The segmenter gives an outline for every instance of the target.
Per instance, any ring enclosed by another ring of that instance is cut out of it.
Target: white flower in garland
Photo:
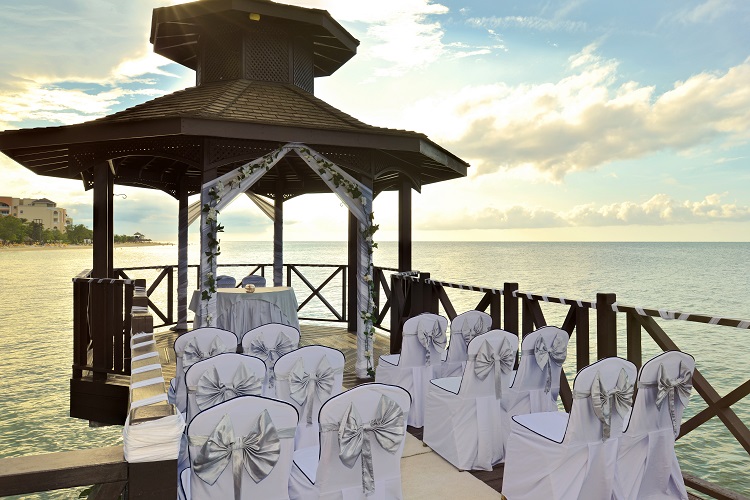
[[[217,219],[217,212],[215,208],[216,207],[210,207],[208,211],[208,213],[206,217],[207,221],[216,221]]]
[[[215,191],[219,198],[224,194],[225,188],[225,187],[222,181],[220,181],[216,184],[215,189]]]

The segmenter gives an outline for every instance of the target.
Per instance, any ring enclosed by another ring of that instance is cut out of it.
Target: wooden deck
[[[343,384],[345,388],[351,388],[364,381],[357,379],[354,373],[354,365],[356,358],[356,336],[346,331],[344,326],[332,326],[320,323],[307,323],[301,325],[301,336],[300,345],[323,345],[341,350],[345,356],[346,360]],[[170,331],[155,332],[156,344],[162,360],[164,379],[169,380],[175,375],[175,356],[173,348],[174,341],[177,337],[177,333]],[[501,492],[504,469],[503,464],[499,464],[490,471],[471,471],[471,474],[498,492]],[[375,358],[377,361],[379,355],[389,353],[389,338],[383,335],[375,334]],[[408,432],[422,441],[423,429],[408,427]],[[690,500],[702,500],[698,496],[689,494]]]

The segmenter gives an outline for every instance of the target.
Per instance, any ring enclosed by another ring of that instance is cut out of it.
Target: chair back
[[[216,288],[234,288],[236,285],[236,280],[234,277],[226,275],[220,275],[216,277]]]
[[[482,311],[471,310],[456,316],[450,323],[450,338],[446,360],[448,362],[465,362],[467,359],[467,349],[469,342],[479,335],[486,333],[491,329],[492,319],[490,315]]]
[[[518,390],[546,390],[547,381],[550,381],[550,395],[553,401],[557,399],[559,392],[560,375],[563,363],[558,363],[552,356],[547,364],[541,366],[535,355],[535,347],[543,347],[550,351],[554,345],[558,352],[565,353],[561,356],[564,360],[567,353],[567,346],[569,339],[568,333],[558,327],[548,326],[539,329],[524,337],[521,343],[521,356],[516,376],[511,388]]]
[[[265,384],[266,372],[266,365],[260,358],[234,353],[225,353],[194,363],[185,373],[185,381],[187,392],[187,408],[186,421],[190,422],[195,415],[224,401],[243,395],[262,395],[262,390]]]
[[[632,405],[633,388],[637,373],[636,365],[622,358],[612,357],[602,359],[580,370],[576,376],[573,386],[574,398],[564,439],[564,443],[576,443],[599,442],[618,437],[622,434],[624,423],[628,419]]]
[[[233,332],[213,327],[204,327],[189,331],[179,336],[174,343],[174,348],[176,359],[175,386],[175,393],[176,403],[180,411],[185,411],[187,406],[187,393],[184,380],[185,371],[193,364],[203,359],[227,352],[237,352],[238,338]],[[184,360],[186,351],[188,352],[188,359]]]
[[[671,429],[676,437],[679,433],[681,419],[692,388],[692,377],[695,366],[695,359],[689,354],[678,351],[669,351],[658,355],[645,363],[640,370],[638,377],[638,390],[631,417],[626,431],[628,435],[638,435],[665,429]],[[659,392],[663,394],[659,399]]]
[[[295,449],[318,445],[318,413],[322,404],[332,397],[342,392],[343,376],[345,357],[341,351],[329,347],[317,345],[305,346],[281,356],[275,364],[276,386],[276,397],[295,406],[300,413],[300,420],[295,439]]]
[[[241,282],[242,287],[243,287],[249,284],[253,284],[257,287],[266,287],[266,278],[262,276],[252,274],[243,278]]]
[[[321,496],[346,489],[363,489],[363,454],[348,464],[343,463],[340,454],[339,429],[346,414],[357,414],[360,425],[368,424],[382,415],[379,410],[394,402],[402,414],[400,431],[390,436],[393,447],[391,451],[384,449],[382,443],[388,443],[386,439],[381,440],[370,430],[365,429],[363,438],[369,440],[372,458],[372,469],[375,483],[398,478],[400,484],[400,462],[405,440],[407,416],[411,405],[411,397],[407,391],[400,387],[376,383],[371,383],[358,386],[331,398],[322,406],[319,415],[321,429],[320,438],[320,460],[315,481]],[[389,430],[395,430],[397,425],[389,426]],[[393,419],[388,419],[391,424],[398,423]],[[382,498],[388,495],[378,495]]]
[[[235,482],[239,483],[241,499],[288,499],[288,485],[293,453],[293,434],[298,421],[298,415],[295,408],[287,403],[259,396],[241,396],[219,404],[197,414],[189,424],[187,430],[190,465],[190,482],[191,498],[195,500],[222,498],[235,498]],[[217,467],[206,468],[206,450],[202,448],[210,444],[206,441],[211,436],[211,441],[224,440],[218,448],[211,450],[213,456],[224,454]],[[240,448],[233,449],[232,443],[238,438],[246,438],[246,446],[252,450],[249,454]],[[235,453],[240,453],[244,464],[237,471],[238,477],[234,478],[233,461]],[[253,467],[244,462],[259,458],[260,466]],[[279,451],[274,453],[274,435],[278,437]],[[254,470],[257,477],[251,477],[248,470]]]
[[[500,397],[503,390],[509,387],[514,375],[513,369],[518,351],[518,335],[496,328],[474,338],[469,344],[467,354],[468,358],[458,393],[464,396],[483,397],[493,395]],[[500,383],[500,388],[496,388],[496,382]]]
[[[403,337],[399,366],[406,367],[425,366],[429,360],[429,364],[437,365],[441,362],[441,358],[447,342],[446,333],[448,323],[447,318],[433,313],[423,313],[417,316],[410,318],[404,323],[402,333]],[[420,338],[429,339],[427,348],[420,342]]]
[[[292,326],[279,323],[269,323],[252,329],[241,336],[240,348],[242,353],[258,357],[265,362],[267,369],[267,395],[271,396],[275,395],[275,382],[274,367],[276,362],[281,356],[298,348],[300,339],[300,333],[298,329]]]

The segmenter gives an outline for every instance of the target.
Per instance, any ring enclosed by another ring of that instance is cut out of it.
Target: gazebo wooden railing
[[[423,312],[444,313],[452,320],[458,313],[446,291],[450,288],[477,293],[478,302],[474,309],[486,311],[492,316],[492,328],[500,328],[523,336],[547,324],[541,304],[558,304],[568,308],[561,327],[574,340],[578,370],[590,364],[590,311],[595,315],[597,359],[618,355],[617,315],[626,315],[625,347],[626,358],[640,368],[642,364],[642,331],[646,332],[662,350],[680,350],[677,345],[653,318],[659,318],[739,328],[746,332],[750,326],[750,321],[679,312],[662,309],[651,309],[617,304],[615,293],[598,293],[595,301],[585,301],[519,291],[518,283],[505,283],[501,289],[444,282],[431,279],[429,273],[395,273],[391,278],[391,352],[397,353],[401,344],[401,327],[407,318]],[[693,376],[693,387],[708,406],[682,423],[678,439],[696,430],[716,415],[748,454],[748,465],[750,465],[750,429],[731,407],[750,394],[750,380],[746,380],[722,397],[697,367]],[[722,499],[734,499],[743,497],[723,487],[685,473],[686,485],[700,492]],[[563,372],[560,396],[566,410],[570,411],[572,396],[569,382]]]

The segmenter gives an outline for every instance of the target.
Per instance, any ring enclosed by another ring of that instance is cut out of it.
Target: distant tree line
[[[115,243],[127,243],[136,242],[151,241],[149,240],[145,240],[141,238],[140,239],[135,237],[136,236],[122,235],[115,235],[114,234],[113,239]]]
[[[28,244],[63,243],[79,244],[84,243],[84,240],[91,240],[93,236],[93,231],[82,224],[75,225],[68,224],[64,233],[55,228],[46,230],[41,222],[35,222],[10,216],[0,216],[0,243],[5,244],[17,243]]]

